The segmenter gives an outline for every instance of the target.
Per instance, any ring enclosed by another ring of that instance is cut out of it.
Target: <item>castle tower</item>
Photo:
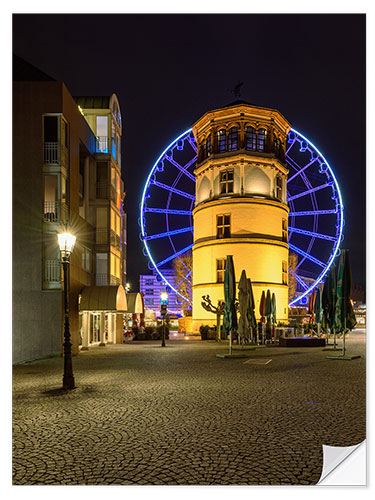
[[[202,324],[214,325],[215,317],[201,306],[202,296],[208,294],[214,304],[225,298],[223,285],[226,255],[233,255],[237,283],[243,268],[252,282],[256,306],[255,313],[259,319],[259,305],[262,291],[268,289],[276,295],[277,321],[286,321],[288,316],[288,212],[286,183],[288,171],[285,161],[286,138],[291,126],[279,111],[252,105],[243,101],[239,101],[223,108],[207,112],[192,126],[198,149],[197,167],[195,171],[196,181],[196,200],[193,212],[194,228],[193,267],[193,331],[197,332]]]

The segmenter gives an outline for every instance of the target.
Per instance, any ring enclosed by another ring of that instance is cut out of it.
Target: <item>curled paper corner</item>
[[[326,486],[330,485],[335,486],[349,485],[354,486],[366,486],[366,440],[356,445],[347,447],[339,447],[323,445],[323,468],[321,476],[317,485],[321,485]]]

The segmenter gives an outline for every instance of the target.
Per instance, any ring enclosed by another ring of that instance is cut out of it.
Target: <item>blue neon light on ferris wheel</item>
[[[289,305],[293,305],[299,302],[315,288],[322,280],[328,271],[339,251],[339,247],[342,237],[344,221],[343,214],[343,206],[341,192],[335,176],[328,162],[315,145],[295,129],[291,129],[288,138],[289,147],[286,153],[287,162],[297,171],[288,180],[292,180],[298,176],[305,177],[305,185],[311,187],[303,192],[287,197],[294,207],[294,200],[310,195],[313,210],[291,210],[289,216],[293,218],[297,216],[314,216],[314,225],[318,223],[316,217],[321,215],[336,214],[339,219],[339,225],[336,221],[336,235],[332,236],[301,228],[289,227],[289,241],[293,233],[304,235],[311,238],[309,248],[305,251],[289,242],[290,249],[296,252],[306,259],[323,268],[321,272],[312,285],[308,286],[291,268],[290,270],[304,289],[303,293],[292,300]],[[187,171],[196,161],[196,147],[194,143],[194,138],[190,135],[193,129],[189,128],[172,141],[159,156],[148,175],[143,192],[140,207],[140,216],[141,238],[144,244],[145,254],[149,259],[149,268],[155,270],[160,278],[178,295],[184,300],[189,302],[168,280],[158,268],[191,249],[193,243],[177,251],[171,239],[171,235],[192,232],[191,224],[179,229],[169,230],[151,235],[146,234],[145,213],[156,213],[163,214],[167,217],[177,216],[184,217],[191,217],[192,211],[166,207],[147,207],[146,200],[150,195],[150,185],[163,190],[188,199],[193,203],[195,196],[176,188],[176,180],[172,187],[155,180],[158,171],[164,171],[165,163],[170,164],[179,171],[179,176],[185,175],[195,184],[195,176]],[[156,263],[152,255],[148,242],[161,239],[168,236],[174,253]],[[328,262],[323,262],[309,253],[316,237],[334,243]],[[329,177],[327,182],[316,187],[312,187],[306,176],[306,170],[318,160],[319,165],[319,172]],[[319,209],[315,196],[316,192],[329,188],[333,189],[332,200],[336,200],[334,209]],[[295,142],[299,142],[299,152],[309,151],[311,155],[310,162],[301,168],[288,154]],[[173,150],[182,151],[186,139],[194,151],[193,157],[184,167],[173,159]]]

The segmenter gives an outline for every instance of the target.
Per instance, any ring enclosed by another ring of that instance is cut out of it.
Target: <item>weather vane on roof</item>
[[[237,85],[235,85],[233,89],[230,90],[234,95],[236,98],[240,98],[241,96],[241,88],[244,84],[244,82],[238,82]]]

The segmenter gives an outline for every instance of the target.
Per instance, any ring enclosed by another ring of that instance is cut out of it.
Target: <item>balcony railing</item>
[[[96,139],[96,152],[101,153],[108,153],[108,137],[106,136],[98,136]]]
[[[110,285],[116,285],[116,286],[120,285],[120,278],[116,277],[112,275],[110,275]]]
[[[120,238],[112,229],[110,232],[110,244],[115,247],[118,248],[120,248]]]
[[[60,164],[67,167],[68,152],[67,148],[59,142],[44,142],[44,163],[49,164]]]
[[[96,185],[96,198],[99,199],[108,199],[109,197],[109,187],[108,183],[104,182],[97,182]]]
[[[99,244],[107,244],[108,242],[108,229],[106,228],[96,228],[96,243]]]
[[[97,273],[96,276],[96,286],[104,286],[108,284],[108,277],[107,273]]]
[[[66,204],[59,201],[44,201],[44,213],[43,217],[45,222],[61,222],[65,224],[68,218],[68,208]]]
[[[61,281],[61,264],[59,260],[46,260],[44,266],[44,280],[45,282],[54,283],[60,283]]]

